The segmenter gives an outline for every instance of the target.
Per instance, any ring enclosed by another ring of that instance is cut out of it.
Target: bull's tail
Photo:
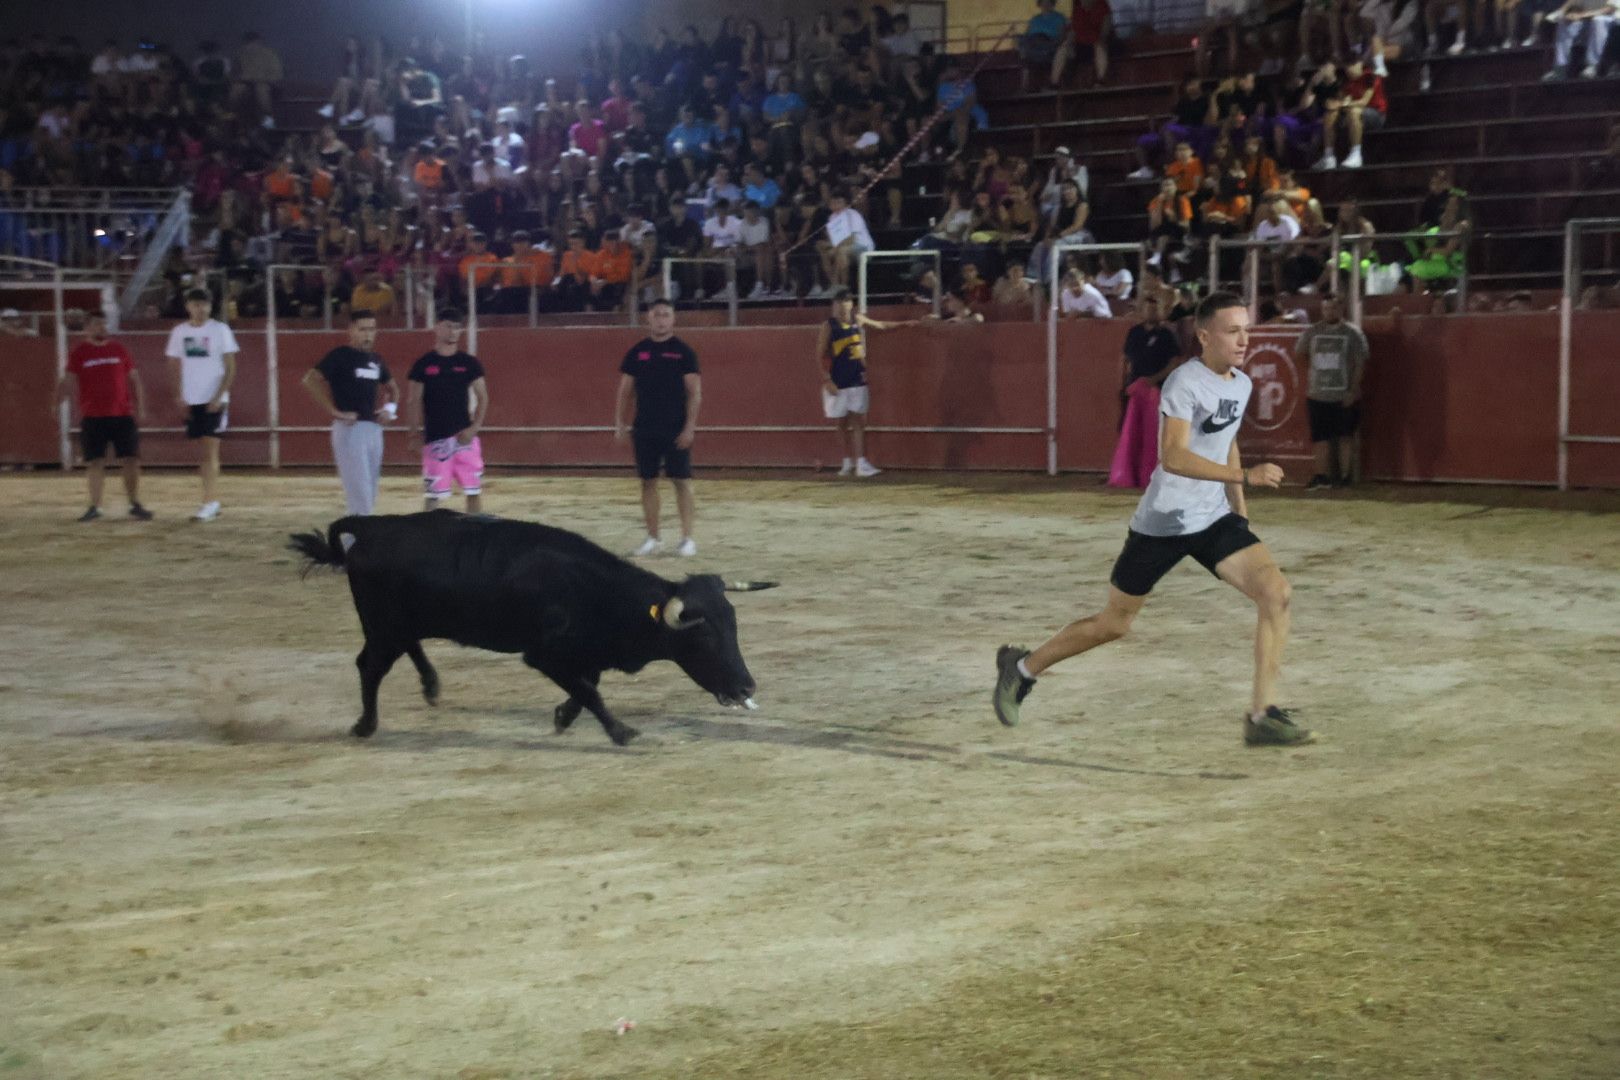
[[[301,533],[289,534],[288,549],[304,558],[304,562],[300,569],[300,577],[305,578],[318,566],[327,566],[336,570],[345,566],[344,547],[338,539],[338,526],[335,522],[330,531],[324,533],[317,529]]]

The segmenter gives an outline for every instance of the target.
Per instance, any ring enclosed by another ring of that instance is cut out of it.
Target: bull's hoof
[[[556,733],[560,734],[566,732],[581,713],[583,707],[577,702],[571,699],[558,705],[554,711],[554,726]]]
[[[363,717],[351,727],[350,732],[354,737],[363,739],[368,738],[375,733],[377,726],[376,721],[367,722]]]
[[[430,681],[423,681],[422,692],[425,701],[431,707],[435,707],[439,704],[440,696],[440,684],[436,678]]]
[[[612,741],[619,746],[626,746],[640,734],[639,730],[632,727],[622,725],[610,734]]]

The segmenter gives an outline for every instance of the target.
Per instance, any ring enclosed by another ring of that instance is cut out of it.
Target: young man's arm
[[[208,411],[217,412],[222,408],[223,402],[233,383],[237,365],[236,361],[237,353],[233,351],[224,353],[222,358],[225,370],[219,387],[214,396],[207,406]]]
[[[623,441],[628,437],[629,427],[629,412],[635,389],[633,377],[622,374],[616,396],[615,407],[615,438],[619,441]]]
[[[353,424],[359,419],[355,412],[342,412],[338,411],[331,395],[328,382],[319,370],[311,368],[301,380],[301,384],[317,404],[334,419]]]
[[[1212,461],[1190,450],[1191,421],[1165,415],[1162,419],[1160,442],[1160,463],[1166,471],[1175,475],[1239,486],[1246,484],[1267,487],[1278,487],[1283,475],[1281,467],[1268,463],[1245,469],[1229,462],[1225,464]]]
[[[135,415],[137,422],[144,422],[145,417],[144,388],[138,371],[132,369],[129,373],[129,378]]]
[[[686,419],[684,427],[675,440],[676,448],[684,450],[690,448],[695,439],[695,429],[701,403],[701,376],[696,373],[683,374],[683,382],[686,393]]]
[[[821,376],[823,390],[828,393],[836,393],[837,388],[830,378],[831,359],[828,354],[829,338],[829,326],[824,322],[820,327],[818,334],[815,357],[818,369]]]
[[[1242,482],[1234,484],[1230,483],[1225,484],[1228,501],[1234,512],[1243,517],[1248,518],[1245,490]],[[1233,439],[1228,456],[1228,465],[1242,472],[1241,458],[1237,440]]]
[[[394,379],[390,376],[380,387],[385,404],[393,404],[397,405],[400,399],[398,386]]]
[[[52,404],[53,415],[61,404],[68,404],[71,411],[71,403],[77,399],[77,376],[70,371],[63,373],[58,382]]]
[[[485,378],[479,377],[470,386],[474,399],[474,408],[470,426],[462,432],[458,439],[463,445],[469,444],[479,433],[485,421],[489,405],[489,396]]]
[[[860,326],[879,330],[889,330],[906,324],[899,322],[890,322],[875,320],[863,314],[857,313],[856,320]],[[826,331],[825,325],[823,326],[823,335]],[[826,351],[823,346],[822,352]]]

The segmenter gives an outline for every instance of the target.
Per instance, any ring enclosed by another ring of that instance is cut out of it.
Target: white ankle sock
[[[1017,663],[1016,667],[1021,677],[1033,680],[1037,677],[1030,673],[1025,664],[1025,660],[1021,658]]]

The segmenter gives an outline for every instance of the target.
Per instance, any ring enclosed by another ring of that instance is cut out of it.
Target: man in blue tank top
[[[869,407],[864,329],[888,330],[903,324],[875,320],[854,311],[854,303],[849,289],[841,287],[832,292],[831,317],[822,325],[818,338],[816,354],[821,375],[824,414],[837,422],[844,450],[839,476],[873,477],[881,471],[870,463],[865,454],[865,420]]]

